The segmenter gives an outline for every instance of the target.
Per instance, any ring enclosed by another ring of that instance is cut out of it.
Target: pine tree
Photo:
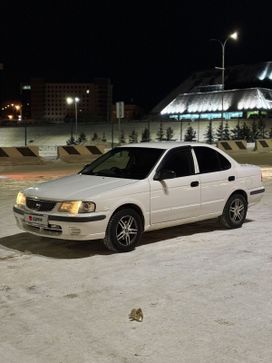
[[[93,134],[92,141],[97,141],[98,137],[97,133],[96,132]]]
[[[261,138],[265,138],[266,135],[264,134],[266,133],[265,130],[265,120],[264,122],[263,118],[261,118],[258,120],[258,124],[257,126],[259,130],[260,136]]]
[[[213,144],[214,140],[212,125],[212,121],[210,119],[208,126],[207,125],[207,130],[205,134],[205,139],[208,144]]]
[[[243,122],[242,129],[241,127],[240,134],[240,138],[246,140],[246,141],[250,141],[251,136],[251,132],[249,127],[247,126],[246,122]]]
[[[166,140],[169,141],[173,138],[173,133],[174,133],[172,128],[170,127],[168,127],[166,131]]]
[[[241,128],[238,122],[234,129],[231,130],[232,135],[232,139],[235,140],[240,140],[241,138]]]
[[[218,140],[219,141],[223,140],[223,133],[224,131],[223,124],[222,121],[216,131],[216,136]]]
[[[253,142],[257,139],[261,138],[260,137],[260,131],[256,122],[256,120],[253,120],[251,127],[250,136],[250,141]]]
[[[80,134],[78,138],[76,143],[79,144],[86,142],[87,140],[86,136],[84,132],[80,133]]]
[[[66,142],[67,145],[75,145],[76,144],[76,140],[75,140],[74,136],[71,136]]]
[[[162,141],[164,138],[164,132],[162,122],[160,122],[160,127],[157,133],[157,140]]]
[[[222,136],[222,140],[230,140],[230,132],[228,122],[227,120],[225,123],[225,125],[223,129]]]
[[[141,142],[149,142],[150,140],[150,133],[148,128],[145,128],[143,132],[142,133],[142,137]]]
[[[107,140],[105,134],[105,132],[103,132],[103,135],[101,140],[102,142],[106,142]]]
[[[131,134],[129,136],[129,143],[137,143],[138,141],[138,136],[137,132],[133,129]]]
[[[192,126],[189,126],[186,131],[186,133],[184,137],[184,140],[187,141],[194,141],[196,137],[196,131],[194,130]]]

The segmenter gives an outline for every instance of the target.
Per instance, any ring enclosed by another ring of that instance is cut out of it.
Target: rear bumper
[[[263,187],[261,188],[255,189],[251,191],[250,190],[250,195],[252,195],[261,194],[265,192],[265,188]]]
[[[261,187],[257,188],[249,190],[248,195],[248,205],[249,207],[259,202],[262,198],[264,194],[265,190],[265,188],[264,187]]]

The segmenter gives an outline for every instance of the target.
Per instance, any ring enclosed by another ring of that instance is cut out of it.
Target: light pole
[[[222,89],[224,92],[224,85],[225,79],[224,81],[225,75],[225,48],[226,44],[229,39],[237,40],[238,38],[238,32],[235,32],[231,34],[222,42],[221,40],[217,39],[211,39],[211,41],[216,41],[220,43],[222,50],[222,67],[215,67],[216,69],[220,69],[222,72]]]
[[[75,110],[75,135],[77,139],[77,116],[78,112],[77,109],[77,105],[80,100],[78,97],[68,97],[67,96],[66,101],[68,105],[74,104]],[[73,127],[71,127],[71,139],[73,136]]]
[[[211,39],[211,41],[216,41],[220,43],[222,50],[222,66],[220,67],[214,67],[217,69],[221,70],[221,74],[222,90],[222,119],[221,124],[222,130],[223,132],[224,108],[224,97],[225,79],[225,48],[226,44],[229,39],[237,40],[238,38],[238,32],[236,31],[231,34],[223,41],[222,41],[218,39]]]

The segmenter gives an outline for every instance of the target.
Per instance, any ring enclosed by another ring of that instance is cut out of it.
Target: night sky
[[[41,1],[1,2],[0,38],[1,42],[0,62],[4,63],[3,80],[3,93],[6,98],[19,96],[19,81],[27,81],[32,77],[43,77],[51,81],[92,81],[93,77],[110,77],[114,86],[113,91],[114,101],[123,100],[127,102],[132,101],[143,106],[147,111],[155,105],[194,71],[213,68],[221,65],[221,49],[219,43],[208,41],[212,38],[223,40],[234,30],[239,30],[239,42],[228,41],[225,58],[226,66],[237,64],[250,64],[266,61],[272,61],[272,23],[271,19],[272,1],[227,0],[193,1],[112,1],[108,0],[92,1]]]

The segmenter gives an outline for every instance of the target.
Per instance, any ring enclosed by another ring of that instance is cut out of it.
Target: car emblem
[[[35,209],[38,210],[40,209],[41,205],[40,203],[36,202],[35,205]]]

